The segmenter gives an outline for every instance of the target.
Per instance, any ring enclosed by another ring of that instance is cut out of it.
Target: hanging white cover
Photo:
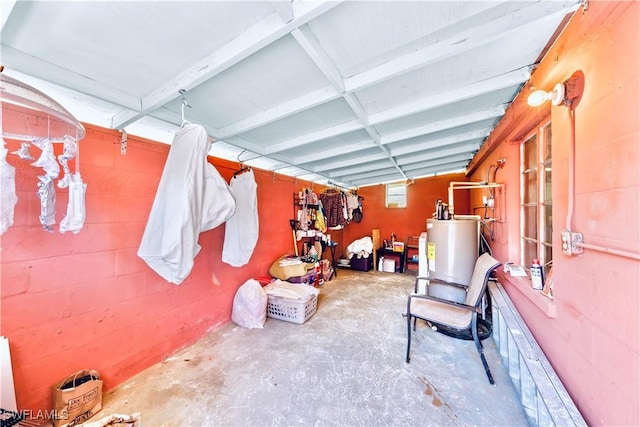
[[[4,141],[2,141],[2,148],[0,148],[0,206],[1,210],[0,215],[0,235],[7,231],[7,229],[14,223],[14,207],[18,200],[15,191],[15,168],[6,162],[7,149],[4,146]]]
[[[227,222],[225,228],[225,236],[222,254],[222,261],[234,267],[239,267],[247,264],[252,255],[258,239],[259,229],[259,225],[257,201],[257,186],[253,170],[250,170],[242,174],[233,177],[230,183],[231,190],[236,200],[236,212]]]
[[[87,184],[83,182],[80,173],[74,173],[64,174],[67,179],[66,184],[69,188],[67,210],[66,216],[62,220],[60,223],[60,232],[63,233],[70,230],[73,234],[77,234],[83,227],[86,218],[85,197]]]
[[[234,214],[236,205],[234,198],[226,182],[206,158],[210,145],[206,131],[201,125],[187,124],[176,132],[164,168],[145,230],[137,254],[156,272],[171,283],[180,284],[189,274],[193,266],[194,260],[201,248],[198,242],[199,233],[212,229],[225,222]]]

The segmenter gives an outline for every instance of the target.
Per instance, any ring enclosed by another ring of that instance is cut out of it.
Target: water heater
[[[469,284],[479,252],[480,216],[456,216],[455,219],[445,220],[427,219],[427,261],[430,279],[438,279],[465,285]],[[466,295],[465,290],[430,282],[428,294],[437,297],[458,302],[463,302]]]

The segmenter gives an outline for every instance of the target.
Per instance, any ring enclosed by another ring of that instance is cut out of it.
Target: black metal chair
[[[460,333],[470,333],[474,341],[490,383],[495,384],[483,352],[483,348],[478,333],[478,315],[481,311],[482,299],[486,291],[488,281],[491,274],[501,263],[486,252],[477,259],[472,277],[468,286],[428,278],[430,284],[436,282],[451,286],[466,287],[466,297],[463,303],[456,302],[416,293],[409,294],[407,308],[407,318],[408,336],[406,362],[410,362],[410,352],[412,328],[411,323],[413,318],[413,329],[415,332],[417,319],[423,319],[436,328],[442,328],[448,331],[456,331]],[[427,278],[419,277],[415,279],[417,287],[418,280]]]

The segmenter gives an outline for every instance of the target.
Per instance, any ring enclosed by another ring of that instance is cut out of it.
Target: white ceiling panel
[[[2,44],[29,55],[105,84],[138,96],[144,96],[166,80],[180,73],[183,69],[238,35],[242,29],[263,19],[270,13],[270,6],[259,2],[243,3],[232,5],[226,3],[190,2],[187,8],[180,2],[88,1],[64,1],[36,2],[18,1],[2,32]],[[24,28],[37,29],[40,34],[35,37]],[[47,75],[36,75],[43,78]]]
[[[340,124],[355,119],[355,115],[347,103],[343,99],[338,99],[318,106],[261,127],[243,134],[243,138],[264,146],[275,143]]]
[[[504,112],[505,104],[510,102],[521,85],[518,85],[486,93],[482,95],[456,102],[449,103],[444,105],[392,120],[376,124],[375,127],[381,135],[390,135],[410,131],[416,128],[428,126],[435,127],[447,127],[457,126],[469,122],[474,122],[489,117],[501,117]]]
[[[313,22],[310,26],[320,42],[327,47],[327,53],[344,78],[361,73],[437,41],[444,29],[495,4],[490,2],[441,2],[417,1],[405,2],[399,7],[398,2],[346,2]]]
[[[580,4],[580,0],[518,1],[187,1],[16,1],[1,21],[0,50],[5,72],[59,98],[65,107],[86,122],[128,131],[141,136],[170,142],[171,132],[185,120],[203,125],[209,134],[220,141],[212,147],[212,154],[294,176],[346,186],[358,186],[395,181],[463,169],[494,128],[549,46]]]

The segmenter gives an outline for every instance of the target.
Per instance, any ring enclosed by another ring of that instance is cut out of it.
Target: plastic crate
[[[303,324],[314,315],[317,309],[317,296],[312,294],[308,300],[304,301],[270,295],[268,296],[267,311],[267,316],[273,318],[299,324]]]

